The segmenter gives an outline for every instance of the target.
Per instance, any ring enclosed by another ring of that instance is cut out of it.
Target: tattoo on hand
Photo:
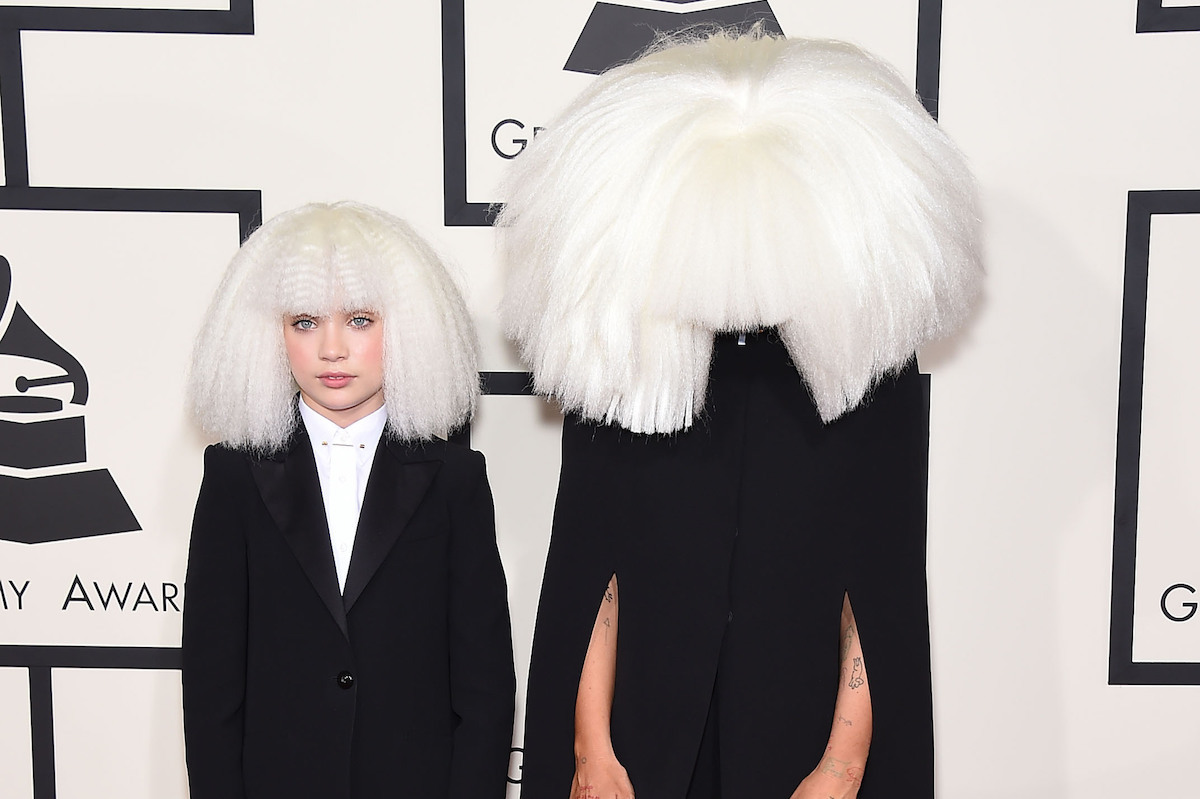
[[[847,685],[852,689],[856,689],[862,686],[865,682],[865,677],[862,665],[862,659],[859,657],[854,657],[851,674]]]

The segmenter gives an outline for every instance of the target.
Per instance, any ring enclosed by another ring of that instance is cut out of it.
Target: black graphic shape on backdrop
[[[72,385],[71,404],[85,405],[89,393],[83,365],[35,324],[14,297],[10,262],[0,255],[0,320],[11,305],[7,327],[0,331],[0,356],[15,356],[31,374],[19,374],[12,387],[0,385],[0,465],[22,470],[81,464],[87,460],[84,417],[57,417],[64,405],[57,397],[37,395],[37,388],[65,384]],[[135,531],[142,529],[110,474],[102,468],[58,474],[0,475],[0,540],[32,544]],[[61,372],[39,377],[44,371]]]
[[[0,29],[14,31],[31,30],[84,32],[127,33],[238,34],[254,34],[253,0],[230,0],[228,10],[129,8],[99,8],[85,6],[8,6],[0,9]]]
[[[1200,5],[1163,7],[1163,0],[1137,0],[1136,29],[1137,33],[1177,32],[1200,31]]]
[[[29,412],[42,412],[35,409],[47,407],[46,403],[37,400],[52,400],[56,411],[62,408],[61,400],[24,394],[32,387],[70,383],[74,389],[70,402],[77,405],[85,404],[88,396],[88,385],[86,375],[80,363],[38,327],[29,317],[19,303],[15,303],[12,317],[6,329],[0,332],[0,355],[10,355],[38,360],[62,369],[66,374],[56,377],[38,378],[18,377],[15,387],[21,396],[0,396],[0,411],[21,412],[23,404],[29,408]],[[0,255],[0,311],[6,308],[12,285],[10,263]],[[28,403],[21,403],[22,399],[35,400]]]
[[[942,24],[942,0],[919,0],[919,6],[917,24],[917,45],[915,77],[915,88],[917,95],[928,112],[936,121],[939,117],[940,67]]]
[[[486,396],[534,396],[532,375],[528,372],[504,371],[486,371],[479,373],[481,384],[481,393]],[[471,443],[471,425],[469,421],[451,434],[447,439],[453,443],[469,447]]]
[[[3,539],[20,543],[34,544],[142,530],[108,470],[95,469],[80,472],[24,478],[0,475],[0,507],[4,508],[2,521],[4,529]]]
[[[54,722],[51,668],[43,666],[28,667],[28,676],[31,723],[30,727],[31,747],[35,754],[32,765],[32,770],[35,798],[54,797],[56,793],[56,776],[54,751]]]
[[[1200,685],[1200,662],[1135,662],[1133,656],[1136,565],[1145,347],[1152,216],[1159,214],[1200,214],[1200,190],[1129,191],[1121,337],[1114,518],[1114,530],[1108,683],[1114,685]]]
[[[443,178],[444,202],[444,224],[448,226],[490,226],[494,217],[493,210],[497,202],[468,202],[467,144],[465,0],[442,0]],[[927,110],[937,119],[940,73],[942,0],[918,0],[916,74],[916,90]],[[616,9],[613,13],[623,26],[637,14],[661,14],[676,20],[687,18],[689,25],[746,23],[747,16],[726,21],[723,16],[733,14],[740,8],[745,15],[752,9],[764,10],[771,15],[765,22],[769,29],[782,32],[767,1],[727,5],[706,11],[650,11],[606,3],[597,3],[591,18],[596,17],[601,7]],[[653,33],[646,29],[644,37],[636,41],[628,31],[619,34],[620,48],[609,48],[607,43],[588,44],[586,56],[581,52],[578,63],[583,67],[629,60],[651,41]],[[668,0],[684,6],[698,0]],[[564,69],[573,69],[574,51]],[[584,38],[582,33],[576,45],[577,51]],[[668,29],[676,30],[683,26],[677,25]]]
[[[565,65],[564,70],[596,75],[632,59],[645,50],[660,35],[698,26],[718,26],[746,31],[759,21],[767,31],[782,35],[782,30],[768,1],[742,3],[701,11],[686,12],[647,9],[602,2],[596,4]],[[695,0],[673,0],[677,2],[689,3]]]
[[[16,422],[0,417],[0,466],[27,470],[84,463],[86,459],[86,440],[83,416],[75,416],[28,422]],[[6,511],[11,508],[5,504]]]

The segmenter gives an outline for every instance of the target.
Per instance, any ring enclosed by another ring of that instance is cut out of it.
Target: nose
[[[325,361],[339,361],[347,357],[347,351],[344,330],[338,325],[332,324],[323,326],[319,352],[320,358]]]

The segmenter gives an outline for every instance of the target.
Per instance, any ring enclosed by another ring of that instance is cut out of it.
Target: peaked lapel
[[[441,465],[441,459],[433,447],[411,447],[390,439],[385,432],[377,448],[364,498],[354,542],[343,598],[345,611],[348,613],[397,541],[428,491]]]
[[[322,495],[311,445],[303,423],[298,425],[289,447],[276,456],[258,461],[252,471],[264,503],[311,583],[344,635],[349,636],[345,610],[337,578]]]

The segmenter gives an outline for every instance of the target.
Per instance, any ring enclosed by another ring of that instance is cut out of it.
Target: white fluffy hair
[[[405,441],[443,436],[470,418],[479,394],[475,329],[458,287],[433,249],[404,221],[378,209],[354,201],[331,204],[309,204],[278,215],[255,231],[234,256],[212,300],[194,349],[187,390],[188,406],[206,433],[236,448],[260,452],[275,452],[287,443],[297,424],[294,381],[285,349],[283,327],[285,316],[371,310],[381,316],[384,334],[384,387],[388,434]]]
[[[854,408],[882,375],[898,370],[923,342],[948,332],[963,318],[982,277],[976,190],[964,158],[892,67],[849,43],[718,32],[670,40],[634,62],[602,74],[513,164],[502,191],[508,202],[497,219],[508,272],[501,316],[535,376],[535,388],[584,416],[639,432],[667,433],[688,427],[704,403],[714,333],[776,326],[826,422]]]

